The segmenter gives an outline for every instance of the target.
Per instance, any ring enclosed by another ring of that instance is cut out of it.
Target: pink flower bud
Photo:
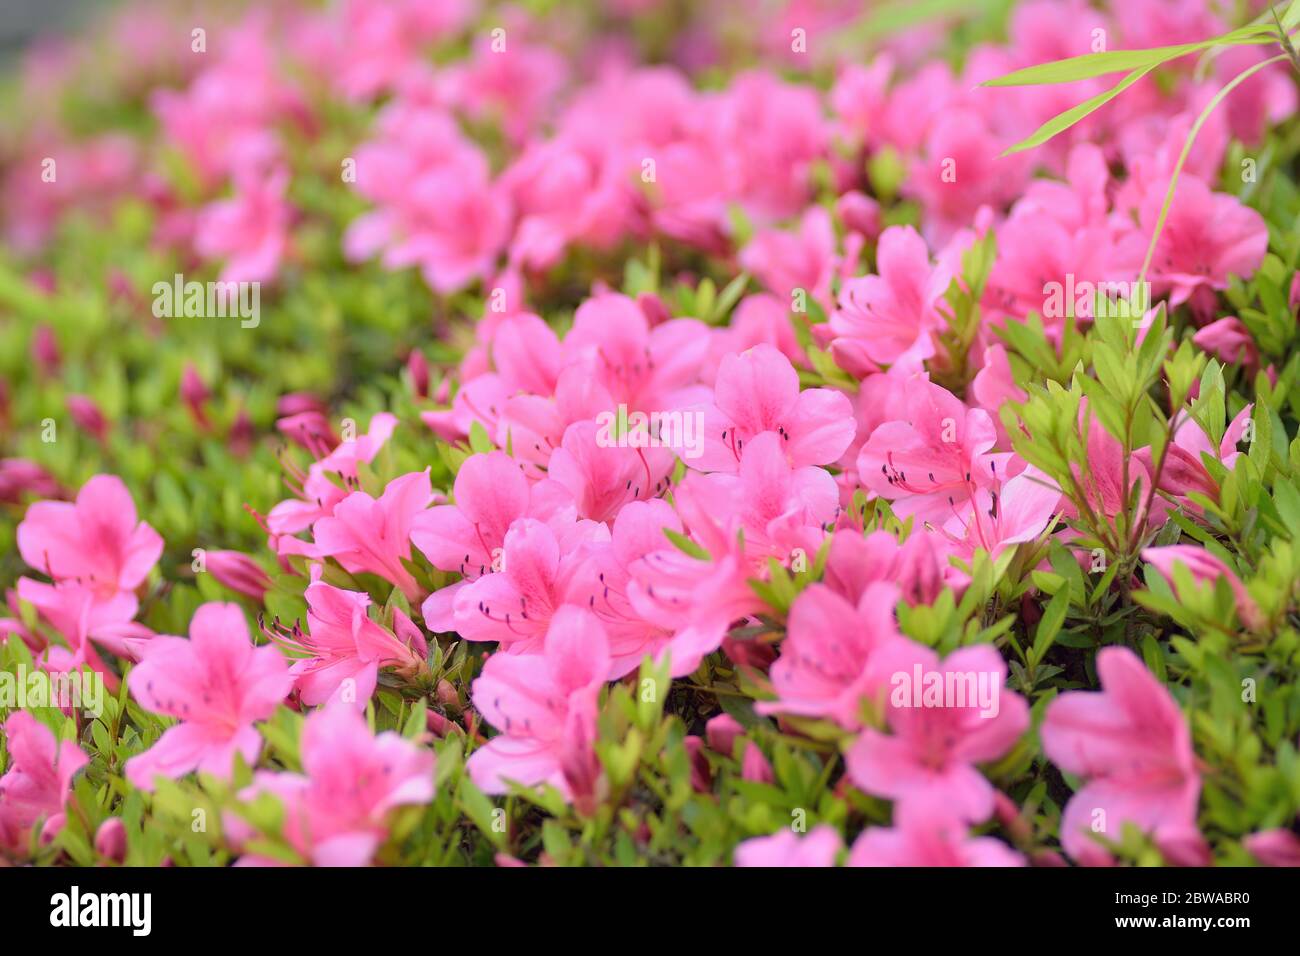
[[[683,743],[690,762],[690,780],[693,789],[698,792],[707,792],[711,789],[712,777],[708,762],[703,753],[704,743],[698,735],[689,735],[684,738]]]
[[[776,660],[776,648],[772,645],[753,640],[738,640],[729,636],[723,639],[722,649],[729,659],[740,665],[761,671],[766,669]]]
[[[96,403],[89,397],[82,395],[69,395],[67,399],[67,407],[74,422],[81,428],[101,443],[105,442],[108,432],[108,424],[102,412]]]
[[[1235,317],[1227,316],[1214,321],[1204,326],[1193,335],[1194,343],[1223,362],[1229,364],[1239,364],[1248,370],[1255,370],[1258,366],[1260,357],[1258,348],[1249,332],[1241,321]]]
[[[671,314],[665,303],[658,295],[648,292],[640,292],[637,297],[637,303],[640,309],[645,316],[650,326],[656,326],[671,320]]]
[[[244,457],[250,452],[255,435],[253,425],[246,408],[241,407],[227,435],[227,443],[232,453],[239,457]]]
[[[705,735],[709,747],[716,752],[726,756],[731,756],[735,740],[744,733],[743,727],[731,715],[723,713],[712,718],[706,723]]]
[[[1286,828],[1257,832],[1245,838],[1242,845],[1263,865],[1273,867],[1300,867],[1300,837]]]
[[[205,560],[207,569],[218,582],[231,589],[248,596],[259,602],[263,600],[266,591],[272,583],[266,572],[250,558],[241,552],[229,550],[206,551]]]
[[[40,291],[48,295],[57,292],[57,280],[53,272],[45,269],[40,269],[32,272],[29,277],[33,285]]]
[[[321,400],[310,393],[300,392],[285,394],[279,398],[276,405],[277,416],[288,417],[307,412],[315,412],[322,415],[326,414],[327,408]]]
[[[195,421],[200,427],[205,429],[210,426],[203,406],[211,398],[211,393],[192,363],[187,362],[182,374],[180,386],[180,394]]]
[[[127,847],[127,838],[124,825],[120,817],[107,817],[99,827],[94,838],[94,848],[99,855],[119,864],[125,860]]]
[[[426,725],[429,731],[439,738],[444,738],[453,733],[462,733],[461,729],[457,724],[433,710],[426,713]]]
[[[1226,579],[1236,599],[1241,622],[1253,631],[1261,629],[1265,622],[1261,611],[1238,576],[1222,561],[1204,548],[1192,545],[1172,545],[1168,546],[1146,548],[1141,553],[1142,559],[1153,565],[1175,588],[1174,567],[1180,564],[1186,567],[1195,581],[1212,583],[1220,578]]]
[[[67,498],[68,494],[50,474],[38,464],[25,459],[2,459],[0,463],[0,502],[19,503],[26,496],[50,499],[60,499]]]
[[[881,214],[879,204],[871,198],[860,192],[854,191],[845,193],[837,200],[835,208],[837,215],[847,230],[858,233],[872,241],[878,238],[881,232]]]
[[[429,394],[430,382],[429,365],[422,351],[414,348],[408,356],[407,369],[410,376],[413,393],[419,398],[427,398]]]
[[[33,359],[43,375],[54,376],[58,374],[61,364],[61,355],[56,336],[53,330],[49,325],[43,323],[34,330],[31,349]]]
[[[747,741],[742,761],[742,778],[748,781],[773,784],[775,778],[771,765],[754,742],[752,740]]]
[[[334,432],[325,415],[317,411],[309,410],[279,419],[276,423],[277,429],[288,438],[303,447],[318,458],[324,457],[340,443],[340,439]]]

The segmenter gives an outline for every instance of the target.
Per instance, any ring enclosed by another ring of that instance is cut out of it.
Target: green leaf
[[[1043,659],[1059,633],[1070,603],[1070,589],[1062,589],[1049,602],[1038,625],[1032,649],[1032,660],[1035,664]]]
[[[1007,156],[1039,146],[1071,127],[1119,95],[1153,70],[1159,64],[1154,63],[1134,70],[1112,88],[1084,102],[1061,113],[1044,123],[1030,136],[1005,150],[1000,156]]]

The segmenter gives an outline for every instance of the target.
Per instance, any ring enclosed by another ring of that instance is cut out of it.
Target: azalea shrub
[[[5,75],[0,172],[0,861],[48,865],[1300,865],[1300,367],[1296,3],[1159,0],[893,3],[408,0],[193,4],[134,1],[75,33],[31,46]]]

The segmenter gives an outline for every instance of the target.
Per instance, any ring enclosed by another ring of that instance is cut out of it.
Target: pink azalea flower
[[[799,595],[790,611],[787,636],[781,646],[781,655],[771,668],[770,676],[779,700],[757,704],[756,709],[763,714],[791,714],[828,719],[851,731],[861,728],[864,704],[882,702],[892,671],[890,655],[880,653],[903,638],[894,621],[894,607],[899,592],[892,584],[874,583],[867,586],[855,607],[825,584],[813,584]]]
[[[1226,580],[1235,597],[1237,609],[1243,623],[1253,630],[1263,629],[1266,622],[1260,609],[1237,574],[1220,559],[1204,548],[1193,545],[1172,545],[1142,549],[1142,559],[1153,565],[1177,590],[1174,568],[1179,565],[1186,567],[1195,582],[1207,582],[1212,584],[1221,578]]]
[[[715,385],[714,402],[704,413],[703,454],[687,463],[703,471],[737,472],[745,446],[762,433],[774,433],[792,468],[834,463],[847,448],[855,433],[851,402],[843,393],[827,388],[800,390],[798,374],[788,358],[771,345],[760,344],[742,353],[723,357]]]
[[[511,214],[509,199],[492,180],[486,159],[474,145],[460,135],[451,119],[442,113],[399,102],[385,111],[379,123],[379,139],[357,151],[357,189],[380,205],[351,223],[344,237],[344,253],[356,262],[382,251],[384,268],[399,269],[418,264],[428,285],[438,294],[448,295],[492,274],[509,237]]]
[[[746,740],[741,759],[741,776],[743,780],[771,785],[775,783],[775,775],[770,763],[757,745],[751,740]]]
[[[296,627],[273,635],[289,648],[308,655],[292,664],[290,671],[304,704],[315,706],[340,697],[363,709],[375,690],[379,669],[390,665],[411,673],[418,668],[427,653],[427,644],[419,629],[397,608],[394,613],[395,634],[370,618],[367,610],[371,603],[369,595],[340,589],[318,580],[307,587],[304,595],[308,605],[306,633]]]
[[[628,504],[616,522],[613,554],[626,575],[597,556],[596,567],[601,572],[589,604],[600,616],[613,636],[611,644],[623,666],[631,663],[624,654],[635,653],[624,642],[626,628],[643,636],[645,652],[670,655],[670,676],[681,677],[697,669],[703,657],[720,647],[732,622],[757,610],[760,605],[748,583],[749,566],[737,547],[733,535],[711,520],[688,481],[674,492],[679,516],[654,501]],[[663,529],[689,534],[710,555],[702,557],[685,553],[667,540]],[[623,608],[619,596],[625,596],[631,612]]]
[[[829,330],[834,336],[830,346],[838,363],[853,374],[862,376],[897,363],[911,370],[936,352],[931,333],[944,325],[937,308],[952,279],[947,268],[933,266],[924,240],[911,227],[895,226],[883,231],[877,253],[878,274],[845,280],[841,289],[837,308],[830,315]]]
[[[1007,753],[1029,725],[1029,708],[1023,697],[1005,690],[1007,665],[989,644],[958,649],[941,662],[932,649],[909,642],[891,647],[880,666],[891,668],[889,704],[886,713],[890,736],[868,727],[845,757],[852,782],[867,792],[906,803],[913,798],[942,797],[954,814],[972,823],[987,819],[994,810],[994,788],[974,765],[995,760]]]
[[[713,134],[721,152],[730,185],[729,193],[736,196],[749,215],[762,224],[797,214],[808,198],[810,186],[809,170],[813,161],[824,153],[830,137],[817,96],[809,89],[784,82],[772,73],[753,71],[735,77],[728,88],[713,101]]]
[[[409,600],[416,600],[422,596],[421,588],[403,562],[410,560],[410,536],[415,517],[428,507],[433,498],[427,470],[401,476],[391,480],[378,500],[363,491],[353,492],[336,505],[331,515],[318,519],[314,527],[315,541],[321,555],[334,557],[350,573],[372,573],[400,588]]]
[[[1000,841],[991,837],[970,837],[966,823],[939,799],[917,799],[895,806],[895,824],[892,828],[868,827],[852,845],[847,865],[855,867],[1013,867],[1025,865],[1025,858]]]
[[[745,296],[733,311],[730,324],[715,331],[709,360],[702,376],[705,381],[714,381],[723,359],[732,354],[743,352],[759,344],[766,344],[776,348],[797,367],[808,368],[808,360],[799,343],[789,318],[788,306],[769,292]]]
[[[1023,192],[1030,166],[1025,152],[1006,157],[999,155],[1006,146],[978,113],[971,110],[949,110],[937,117],[926,138],[922,152],[909,173],[903,189],[921,203],[923,210],[922,220],[927,238],[937,244],[945,243],[958,230],[969,226],[982,206],[1000,210]]]
[[[511,261],[534,270],[544,270],[556,264],[570,244],[579,242],[607,249],[635,224],[635,194],[607,155],[585,152],[572,142],[560,139],[532,144],[502,176],[502,186],[508,191],[518,219],[511,245]]]
[[[1200,424],[1189,415],[1176,428],[1173,441],[1166,450],[1166,458],[1160,479],[1160,489],[1182,497],[1195,491],[1217,501],[1220,488],[1205,466],[1203,456],[1208,455],[1229,470],[1233,468],[1240,453],[1237,446],[1241,442],[1253,410],[1253,404],[1244,407],[1227,426],[1216,449]],[[1155,470],[1150,449],[1142,449],[1134,454],[1148,472]],[[1200,506],[1188,500],[1186,506],[1199,512]]]
[[[128,838],[122,818],[117,816],[111,816],[104,819],[96,831],[93,844],[96,853],[107,860],[119,864],[124,863],[126,856]]]
[[[554,531],[547,525],[530,517],[517,520],[505,535],[499,573],[481,575],[456,591],[452,604],[456,629],[467,640],[499,641],[503,650],[513,653],[534,652],[541,646],[554,618],[565,604],[586,600],[594,590],[589,579],[592,573],[591,551],[575,537],[564,550]],[[609,538],[603,525],[590,525],[586,542],[595,543]]]
[[[211,186],[228,174],[265,168],[281,151],[274,125],[284,120],[293,120],[304,126],[309,118],[302,97],[279,73],[264,18],[252,18],[222,40],[220,57],[200,72],[185,90],[159,89],[153,94],[151,104],[168,142],[178,147],[195,168],[204,184]]]
[[[783,830],[771,836],[754,838],[741,842],[734,851],[734,864],[741,867],[827,867],[834,866],[836,858],[843,846],[839,833],[826,823],[815,827],[803,837],[790,830]]]
[[[551,456],[547,473],[573,496],[580,517],[602,522],[612,521],[628,502],[650,498],[667,489],[676,458],[673,451],[665,447],[622,447],[611,445],[601,437],[605,433],[594,420],[573,423],[565,430],[561,445]],[[643,432],[622,437],[631,440],[661,439]],[[689,455],[689,450],[681,449],[680,454]]]
[[[234,198],[214,202],[200,213],[194,238],[195,250],[206,259],[226,259],[220,278],[225,282],[264,282],[275,277],[288,242],[291,209],[284,199],[289,179],[288,171],[280,169],[268,174],[259,170],[240,176]]]
[[[334,431],[324,410],[309,407],[277,419],[275,428],[287,438],[314,455],[323,457],[339,444],[340,440]]]
[[[1062,494],[1053,481],[1037,469],[1029,468],[1001,484],[995,489],[977,488],[971,509],[948,523],[945,532],[951,536],[956,554],[968,560],[977,549],[985,551],[995,559],[1008,547],[1035,540],[1045,531],[1062,506]],[[954,524],[960,528],[959,534],[954,531]]]
[[[453,490],[455,504],[435,506],[418,514],[411,524],[411,540],[437,569],[456,572],[471,580],[491,571],[499,561],[507,532],[517,519],[528,517],[553,524],[558,530],[575,517],[573,503],[566,490],[556,482],[546,481],[530,484],[516,461],[502,451],[468,456],[457,472]]]
[[[1098,291],[1109,294],[1110,283],[1135,281],[1144,249],[1137,248],[1109,219],[1106,191],[1109,175],[1101,150],[1091,146],[1079,146],[1069,155],[1069,184],[1037,180],[1017,203],[1008,219],[997,228],[998,257],[991,274],[984,302],[992,309],[1019,319],[1037,312],[1049,336],[1058,339],[1069,315],[1088,321],[1094,316]]]
[[[841,195],[837,200],[835,206],[836,215],[849,233],[856,233],[868,242],[874,242],[878,240],[882,232],[880,205],[877,201],[858,191],[850,191]]]
[[[237,752],[251,766],[261,750],[261,738],[252,724],[269,717],[293,686],[285,659],[275,647],[253,647],[242,610],[235,604],[208,603],[196,610],[190,626],[190,639],[156,636],[145,648],[139,664],[130,671],[127,681],[133,697],[148,711],[179,718],[150,749],[127,760],[126,775],[133,786],[152,791],[157,775],[175,779],[194,770],[229,779]]]
[[[278,795],[285,809],[284,837],[303,858],[316,866],[351,867],[368,865],[388,835],[388,817],[395,808],[428,803],[434,796],[434,754],[390,730],[374,736],[363,717],[354,707],[330,704],[309,714],[303,726],[300,748],[303,775],[258,771],[251,786],[239,795],[248,801],[263,792]],[[246,823],[233,816],[224,821],[236,844],[244,844],[254,835]],[[274,865],[276,861],[250,854],[240,858],[239,865]]]
[[[504,51],[493,49],[494,42],[487,34],[476,38],[473,51],[463,67],[453,70],[450,78],[451,96],[469,115],[481,120],[499,120],[507,136],[516,144],[526,141],[551,108],[568,73],[566,60],[547,46],[520,41],[516,32]]]
[[[72,777],[88,763],[88,758],[74,740],[57,741],[54,734],[27,712],[19,710],[10,714],[3,726],[9,758],[9,767],[0,779],[0,847],[24,856],[29,846],[29,835],[33,826],[42,823],[41,839],[46,842],[62,829],[65,819],[65,806],[72,793]]]
[[[1238,87],[1222,104],[1232,136],[1251,146],[1259,145],[1267,128],[1282,122],[1296,112],[1297,96],[1294,84],[1285,73],[1288,63],[1278,63],[1253,76]],[[1215,60],[1216,71],[1225,83],[1265,58],[1264,51],[1247,46],[1225,48],[1222,56]]]
[[[710,749],[717,753],[730,757],[734,755],[734,744],[736,740],[744,738],[745,729],[735,718],[728,714],[722,713],[709,719],[705,726],[705,739]]]
[[[504,316],[491,332],[488,341],[493,366],[504,390],[510,395],[522,392],[542,396],[549,396],[556,392],[563,369],[564,354],[555,332],[543,319],[533,313],[521,312]],[[485,321],[480,327],[480,337],[484,336]]]
[[[824,574],[825,585],[852,604],[857,604],[873,584],[884,582],[897,585],[901,597],[913,604],[931,604],[943,589],[948,568],[945,558],[947,551],[944,537],[915,527],[901,546],[892,533],[880,529],[864,536],[852,527],[838,529],[833,536]]]
[[[999,444],[1005,447],[1010,446],[999,415],[1000,407],[1007,401],[1023,402],[1028,394],[1015,383],[1006,349],[1000,344],[995,343],[985,348],[983,354],[983,365],[971,382],[970,395],[978,406],[988,412],[998,431]]]
[[[112,475],[95,475],[81,488],[74,503],[43,501],[32,504],[16,531],[18,550],[27,563],[57,581],[78,581],[106,600],[121,591],[133,591],[141,585],[163,552],[164,542],[151,526],[138,520],[135,505],[122,480]]]
[[[736,474],[691,474],[679,490],[690,484],[689,491],[705,509],[734,534],[743,530],[745,555],[756,561],[770,556],[787,561],[796,549],[802,549],[806,555],[814,555],[824,536],[825,528],[839,513],[839,492],[828,472],[817,466],[792,467],[786,455],[784,439],[776,431],[763,431],[744,445]]]
[[[873,430],[858,455],[857,470],[865,488],[891,501],[896,513],[903,517],[914,515],[940,528],[974,498],[977,489],[991,485],[1005,475],[1007,456],[990,453],[996,442],[996,432],[989,414],[981,409],[970,409],[945,389],[918,377],[901,384],[906,397],[906,420],[887,421]]]
[[[1127,46],[1132,48],[1193,42],[1199,37],[1217,35],[1227,27],[1214,11],[1196,0],[1134,0],[1115,7],[1115,16]]]
[[[1014,7],[1008,29],[1010,41],[1006,50],[1014,61],[1010,66],[1014,68],[1046,63],[1091,53],[1096,30],[1110,31],[1113,27],[1106,14],[1089,6],[1086,0],[1032,0]],[[1024,125],[1016,130],[1018,135],[1028,134],[1052,118],[1108,88],[1104,80],[1092,79],[1065,84],[1024,87],[1016,90],[1016,106],[1010,109]],[[1055,167],[1072,143],[1100,139],[1103,134],[1095,129],[1109,115],[1101,110],[1039,148]]]
[[[94,641],[113,653],[128,660],[136,660],[143,646],[152,635],[150,630],[132,621],[139,607],[135,593],[118,591],[107,598],[72,580],[46,584],[22,576],[18,581],[16,591],[19,599],[32,605],[41,617],[65,638],[71,650],[73,664],[88,663],[103,676],[108,686],[117,687],[117,676],[103,662],[90,642]]]
[[[607,391],[611,399],[611,408],[624,403],[630,411],[666,411],[683,408],[701,401],[708,391],[698,384],[699,368],[710,346],[707,326],[694,319],[676,319],[650,328],[644,312],[627,296],[606,292],[586,300],[576,311],[573,326],[563,342],[569,361],[581,367]]]
[[[1244,205],[1234,196],[1213,192],[1205,182],[1193,176],[1182,175],[1178,183],[1176,193],[1153,257],[1150,276],[1157,293],[1168,290],[1172,307],[1194,299],[1193,304],[1206,301],[1205,295],[1227,288],[1229,276],[1249,279],[1260,266],[1267,250],[1268,234],[1264,221],[1258,212]],[[1151,183],[1139,209],[1138,231],[1145,237],[1152,235],[1167,189],[1168,182]]]
[[[792,292],[797,289],[818,302],[829,305],[832,278],[836,270],[838,261],[831,218],[824,208],[812,206],[802,215],[797,234],[777,229],[759,230],[739,255],[740,265],[753,274],[770,290],[783,300],[790,301]]]
[[[472,4],[464,0],[447,0],[431,5],[417,0],[346,0],[336,21],[329,23],[335,30],[328,38],[328,64],[322,64],[322,70],[332,77],[349,97],[362,99],[395,87],[403,74],[421,61],[421,46],[459,30],[472,13]]]
[[[354,484],[358,478],[357,465],[370,463],[386,443],[398,423],[396,416],[386,413],[378,413],[371,418],[368,432],[350,441],[337,441],[323,415],[308,411],[300,413],[313,416],[315,434],[329,434],[328,440],[312,438],[303,444],[309,448],[327,444],[331,448],[317,461],[312,463],[305,476],[298,472],[290,474],[301,486],[301,496],[278,503],[267,516],[267,527],[274,536],[293,535],[313,525],[319,518],[332,515],[335,506],[349,493],[328,475],[335,475],[343,479],[342,485]]]
[[[723,254],[729,248],[728,193],[734,184],[718,161],[716,152],[709,143],[693,139],[663,145],[648,157],[656,162],[656,178],[647,199],[654,228],[665,236],[708,252]]]
[[[559,609],[546,633],[541,653],[521,655],[496,654],[490,657],[472,687],[473,704],[500,733],[468,757],[467,768],[474,782],[488,793],[506,793],[509,780],[527,786],[549,782],[568,798],[592,794],[599,768],[592,747],[596,732],[597,698],[610,670],[607,638],[598,620],[587,610],[570,606]]]
[[[1063,771],[1084,778],[1084,784],[1065,807],[1060,828],[1063,847],[1074,859],[1087,863],[1105,862],[1109,855],[1089,835],[1094,832],[1117,841],[1126,822],[1158,838],[1195,833],[1197,804],[1201,785],[1187,723],[1168,690],[1153,677],[1135,654],[1125,648],[1109,647],[1097,652],[1097,670],[1103,689],[1095,693],[1069,691],[1050,702],[1039,734],[1047,757]]]
[[[1258,369],[1260,357],[1259,349],[1250,333],[1237,317],[1226,316],[1204,326],[1193,335],[1193,343],[1226,364],[1240,364],[1249,372]]]
[[[1087,461],[1083,463],[1071,462],[1071,467],[1092,508],[1102,515],[1113,515],[1128,509],[1128,497],[1134,487],[1140,487],[1143,503],[1151,496],[1151,475],[1140,452],[1126,458],[1122,443],[1110,434],[1088,409],[1086,399],[1080,407],[1080,429],[1086,428]],[[1156,496],[1151,499],[1150,511],[1145,516],[1149,525],[1154,526],[1164,523],[1168,516],[1167,504],[1163,498]],[[1128,487],[1123,483],[1127,473]]]
[[[829,102],[839,122],[839,135],[847,140],[873,145],[878,139],[877,123],[888,107],[888,87],[893,68],[892,58],[887,55],[878,56],[868,65],[846,63],[840,67],[829,95]]]

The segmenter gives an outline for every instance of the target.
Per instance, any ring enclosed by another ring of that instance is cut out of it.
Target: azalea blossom
[[[396,808],[430,802],[434,794],[434,754],[390,731],[374,735],[363,717],[351,706],[332,704],[316,710],[304,720],[300,745],[303,774],[259,772],[240,798],[248,800],[263,792],[278,797],[285,809],[284,837],[303,859],[317,866],[367,866],[388,834],[388,817]],[[243,844],[253,835],[248,825],[237,819],[227,819],[235,840]],[[271,865],[276,861],[248,852],[240,858],[239,865]]]
[[[158,561],[163,549],[163,540],[148,523],[138,520],[135,505],[123,481],[112,475],[96,475],[81,488],[74,503],[50,501],[33,503],[17,530],[17,545],[25,562],[56,581],[76,581],[92,589],[96,595],[109,599],[120,591],[135,591]]]
[[[189,639],[159,636],[148,642],[139,664],[127,676],[131,693],[147,710],[179,719],[149,749],[127,760],[126,775],[132,785],[152,791],[156,775],[177,778],[194,770],[229,779],[237,753],[251,766],[261,752],[262,740],[253,723],[268,718],[293,687],[285,657],[274,647],[253,647],[243,613],[236,604],[202,604],[191,621]]]
[[[802,836],[790,830],[783,830],[769,837],[756,837],[742,843],[735,849],[735,865],[745,867],[823,867],[832,866],[843,845],[840,837],[833,827],[824,824],[813,828],[810,832]]]
[[[596,700],[609,672],[608,640],[598,620],[589,612],[573,606],[562,608],[551,623],[539,654],[493,655],[473,685],[474,706],[501,733],[471,755],[466,765],[473,780],[488,793],[505,793],[511,781],[524,785],[550,783],[568,797],[594,792],[598,767],[591,749],[595,734]]]
[[[1040,733],[1047,757],[1064,771],[1083,778],[1083,785],[1064,808],[1060,835],[1067,854],[1084,863],[1104,862],[1109,854],[1090,834],[1118,842],[1124,825],[1129,822],[1158,839],[1179,839],[1196,834],[1196,811],[1201,785],[1186,721],[1176,702],[1133,653],[1125,648],[1104,648],[1097,654],[1097,669],[1102,687],[1100,692],[1067,691],[1049,704]]]
[[[988,644],[959,649],[941,661],[932,650],[909,642],[895,645],[880,666],[890,668],[890,692],[886,714],[890,735],[871,728],[864,730],[846,757],[850,777],[865,791],[906,803],[915,798],[928,799],[941,795],[956,816],[972,823],[986,820],[993,812],[994,790],[975,765],[1003,757],[1029,725],[1029,710],[1024,698],[1003,689],[1008,667]],[[977,690],[982,684],[991,695],[988,701],[977,700]],[[930,677],[945,693],[932,697]],[[961,692],[950,700],[946,695],[949,687]],[[919,674],[923,687],[912,679]]]
[[[3,726],[9,761],[7,770],[0,778],[0,847],[18,854],[26,854],[31,829],[39,822],[42,826],[39,836],[46,843],[62,829],[65,821],[65,806],[70,797],[73,776],[88,763],[88,758],[74,740],[57,741],[54,734],[27,712],[19,710],[10,714]]]

